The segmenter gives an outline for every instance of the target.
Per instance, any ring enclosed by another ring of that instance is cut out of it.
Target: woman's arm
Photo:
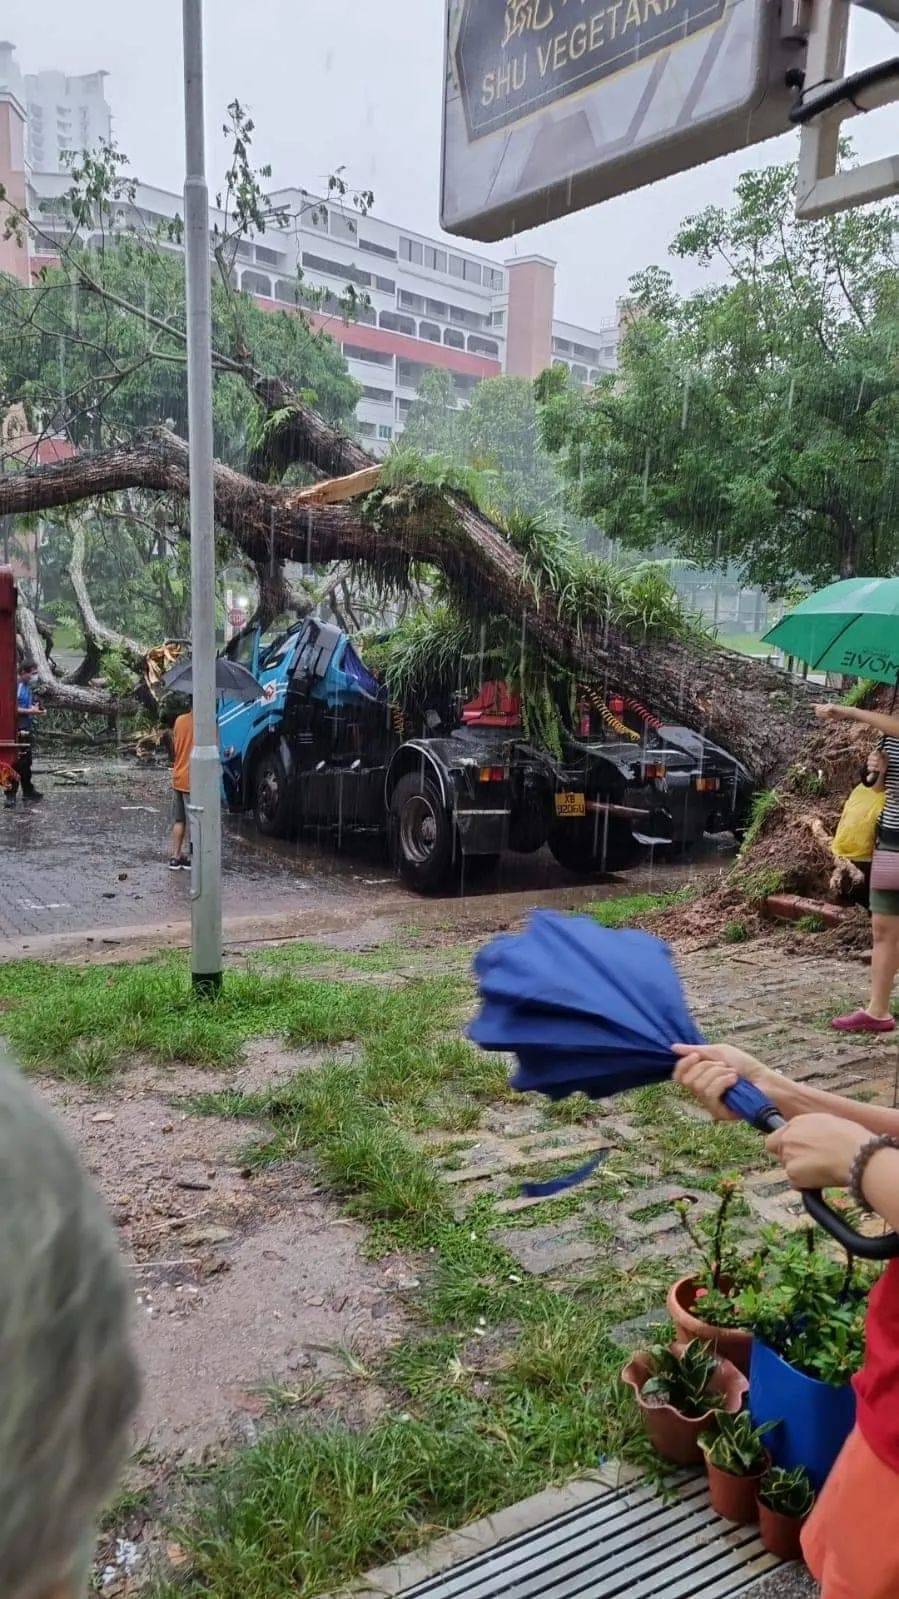
[[[870,1141],[870,1134],[843,1118],[830,1115],[810,1114],[796,1118],[767,1140],[767,1147],[781,1162],[793,1186],[801,1190],[849,1186],[855,1159]],[[861,1179],[862,1193],[869,1206],[895,1230],[899,1230],[899,1151],[887,1147],[876,1151],[869,1157]]]
[[[845,720],[868,726],[882,733],[899,737],[899,716],[838,704],[828,703],[815,706],[815,713],[818,718],[824,720]]]
[[[806,1084],[793,1081],[763,1064],[746,1052],[732,1045],[676,1045],[673,1052],[681,1058],[675,1073],[675,1080],[691,1091],[716,1119],[734,1119],[722,1103],[722,1097],[742,1076],[754,1082],[768,1097],[786,1120],[815,1113],[839,1117],[875,1135],[886,1134],[899,1137],[899,1110],[861,1103]]]

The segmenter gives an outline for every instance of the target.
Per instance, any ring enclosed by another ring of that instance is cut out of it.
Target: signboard
[[[246,613],[242,610],[235,608],[231,608],[228,613],[228,621],[231,627],[238,629],[243,628],[246,623],[247,619]]]
[[[447,0],[447,47],[442,224],[447,230],[483,240],[500,238],[785,131],[794,93],[784,82],[788,70],[803,67],[803,46],[780,38],[778,0]]]

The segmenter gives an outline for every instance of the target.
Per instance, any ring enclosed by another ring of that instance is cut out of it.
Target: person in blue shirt
[[[34,786],[32,778],[33,744],[33,721],[35,717],[45,714],[42,707],[36,702],[32,687],[34,668],[23,661],[19,668],[17,694],[18,729],[17,740],[19,747],[17,766],[24,800],[32,802],[39,801],[43,796]]]

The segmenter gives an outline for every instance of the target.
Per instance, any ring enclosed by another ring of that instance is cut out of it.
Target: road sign
[[[228,622],[234,628],[242,628],[245,624],[247,619],[245,611],[234,608],[228,611]]]
[[[784,80],[804,66],[802,30],[782,26],[778,0],[447,0],[447,46],[442,223],[449,231],[484,240],[503,237],[788,130],[795,91]]]

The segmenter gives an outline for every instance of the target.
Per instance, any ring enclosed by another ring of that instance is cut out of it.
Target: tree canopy
[[[899,553],[899,275],[896,257],[899,209],[890,205],[853,211],[818,223],[798,225],[794,216],[794,168],[779,166],[741,175],[731,209],[709,208],[682,223],[670,251],[714,273],[714,282],[689,296],[677,295],[667,272],[651,267],[632,282],[631,325],[622,347],[620,373],[592,390],[574,390],[557,371],[540,379],[542,436],[564,474],[571,506],[623,543],[644,550],[666,546],[707,566],[734,563],[745,581],[782,595],[804,578],[817,587],[841,575],[892,573]]]

